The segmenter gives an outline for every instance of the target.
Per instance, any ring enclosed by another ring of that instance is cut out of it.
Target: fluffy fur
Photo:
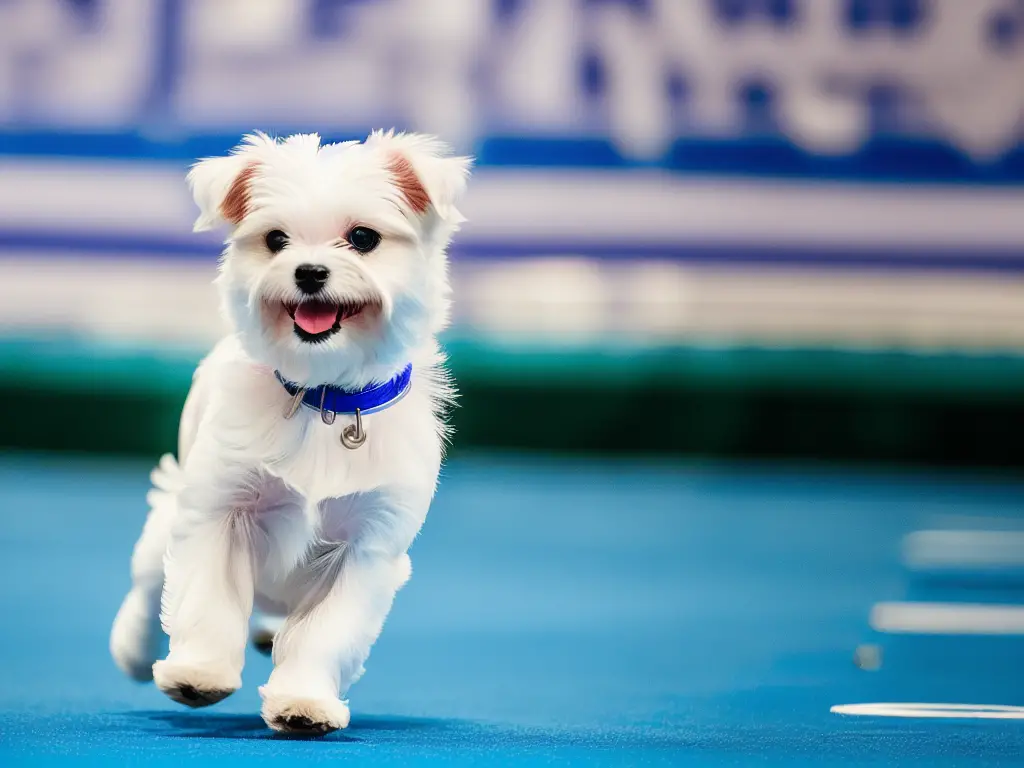
[[[461,220],[455,206],[468,176],[469,160],[451,156],[437,140],[415,135],[374,132],[365,142],[322,145],[317,135],[299,135],[278,141],[261,134],[247,137],[230,156],[200,161],[188,177],[200,213],[196,230],[227,224],[230,230],[216,283],[232,330],[199,366],[181,418],[178,458],[164,457],[152,476],[151,511],[132,557],[133,584],[112,627],[111,650],[118,665],[133,679],[154,681],[169,697],[192,707],[216,703],[239,687],[251,620],[264,644],[272,637],[274,670],[261,691],[264,719],[273,729],[318,734],[347,726],[349,717],[343,695],[360,674],[398,591],[412,573],[407,551],[423,523],[436,486],[446,438],[443,413],[453,394],[435,336],[448,322],[447,244]],[[353,420],[342,415],[330,426],[306,406],[286,419],[290,398],[273,373],[308,387],[327,383],[353,389],[389,379],[411,362],[414,367],[411,391],[395,405],[364,418],[367,442],[355,451],[343,447],[339,435]],[[341,307],[333,331],[304,339],[296,308],[311,298],[297,287],[300,264],[326,268],[330,275],[315,298]],[[358,252],[347,239],[354,227],[369,227],[382,236],[371,252]],[[273,253],[266,233],[285,232],[287,247]],[[169,653],[159,662],[164,632],[169,637]]]

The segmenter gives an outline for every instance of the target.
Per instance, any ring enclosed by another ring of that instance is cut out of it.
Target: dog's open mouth
[[[318,300],[308,300],[298,303],[285,303],[284,308],[293,321],[295,334],[304,341],[313,343],[323,341],[329,338],[339,330],[343,322],[360,314],[367,307],[365,303],[350,301],[339,302]]]

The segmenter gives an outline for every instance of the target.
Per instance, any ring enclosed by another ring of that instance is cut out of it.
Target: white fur
[[[452,394],[435,336],[447,323],[449,298],[445,249],[461,218],[454,207],[468,175],[468,159],[451,157],[438,141],[414,135],[375,133],[364,142],[321,146],[318,137],[304,134],[279,141],[258,134],[250,137],[228,157],[200,161],[189,174],[203,229],[221,223],[220,206],[237,175],[255,162],[250,209],[228,237],[217,283],[233,333],[221,341],[198,368],[181,420],[178,463],[166,456],[154,473],[150,515],[132,558],[133,585],[113,626],[110,649],[121,669],[138,680],[153,678],[166,694],[193,707],[214,703],[239,687],[251,614],[258,608],[257,626],[275,627],[274,671],[261,690],[264,716],[271,728],[319,733],[347,726],[349,709],[340,699],[360,674],[398,591],[412,573],[407,550],[423,524],[437,482],[446,436],[443,416]],[[329,427],[308,407],[285,419],[290,398],[273,373],[310,387],[326,383],[351,388],[389,379],[411,361],[414,369],[410,392],[395,405],[364,418],[367,442],[355,451],[343,447],[339,435],[353,420],[342,415]],[[315,345],[301,340],[271,308],[299,297],[293,278],[297,264],[321,264],[332,271],[327,288],[333,297],[371,302],[378,309],[357,322],[344,321],[335,336]],[[410,210],[387,168],[397,153],[410,162],[432,202],[426,213]],[[382,243],[370,254],[360,255],[339,240],[356,223],[381,232]],[[288,233],[289,247],[274,256],[265,248],[263,235],[274,228]],[[161,626],[169,637],[169,656],[157,662]]]

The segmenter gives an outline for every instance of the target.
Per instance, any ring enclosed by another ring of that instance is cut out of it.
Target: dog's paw
[[[153,665],[153,677],[159,689],[170,698],[189,707],[197,708],[212,705],[224,699],[241,687],[240,675],[232,671],[227,671],[220,667],[196,664],[184,664],[163,660]]]
[[[304,736],[321,736],[348,726],[350,718],[349,708],[345,702],[335,698],[312,698],[298,697],[268,693],[265,686],[259,690],[264,701],[261,714],[268,727],[280,733]]]
[[[111,654],[116,664],[128,677],[139,682],[148,682],[153,680],[153,664],[159,658],[162,633],[159,624],[158,617],[149,613],[144,596],[133,590],[125,598],[112,626],[109,644]]]

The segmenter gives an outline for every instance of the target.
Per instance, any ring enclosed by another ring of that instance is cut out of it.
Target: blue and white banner
[[[599,339],[622,335],[636,342],[795,343],[1016,350],[1024,338],[1024,0],[0,0],[0,326],[21,330],[67,328],[156,339],[199,340],[217,332],[215,301],[207,286],[219,247],[215,238],[190,233],[194,210],[182,178],[190,160],[228,150],[244,131],[317,131],[330,140],[356,137],[377,126],[433,132],[479,159],[464,211],[469,219],[452,252],[461,326],[481,332]],[[40,302],[22,288],[33,273],[50,269],[50,301]]]
[[[227,137],[258,126],[273,131],[315,128],[325,134],[348,135],[383,124],[433,132],[481,155],[482,163],[593,166],[643,164],[714,173],[781,173],[800,176],[1024,182],[1021,121],[1024,98],[1024,5],[1020,0],[270,0],[6,0],[0,3],[0,123],[9,129],[0,140],[7,151],[183,155],[202,149],[221,150]]]

